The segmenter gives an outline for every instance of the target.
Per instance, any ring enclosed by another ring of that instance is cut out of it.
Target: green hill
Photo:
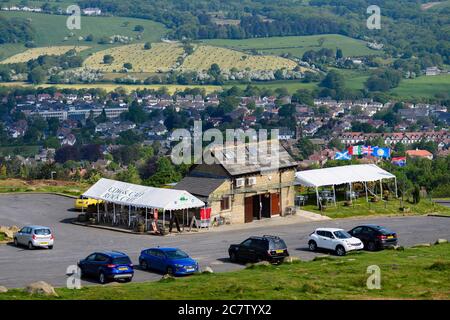
[[[7,18],[17,17],[30,20],[36,34],[35,44],[39,47],[76,45],[83,46],[89,46],[92,48],[83,52],[86,54],[111,47],[111,45],[101,45],[97,42],[103,37],[108,37],[116,35],[131,37],[135,40],[139,33],[134,31],[135,25],[141,25],[145,28],[141,38],[138,42],[157,42],[168,31],[163,25],[150,20],[118,17],[81,17],[81,30],[71,30],[67,29],[66,24],[67,16],[36,13],[16,12],[10,12],[0,11],[0,15]],[[0,58],[3,59],[26,50],[25,46],[21,44],[0,45]],[[84,38],[92,34],[94,38],[93,41],[78,41],[79,36]]]
[[[269,38],[258,38],[238,40],[220,39],[205,40],[204,42],[209,44],[227,47],[240,50],[255,50],[265,54],[277,54],[275,55],[289,54],[301,58],[306,51],[311,50],[319,51],[322,47],[332,49],[341,48],[345,56],[355,56],[374,55],[381,54],[381,51],[373,50],[367,47],[365,42],[341,35],[331,34],[327,35],[301,36],[273,37]]]

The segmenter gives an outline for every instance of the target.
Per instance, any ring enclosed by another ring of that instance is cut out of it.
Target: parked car
[[[14,234],[13,241],[16,246],[22,245],[26,246],[31,250],[38,247],[44,247],[49,249],[53,249],[54,243],[54,236],[49,227],[41,226],[25,226],[18,232]]]
[[[353,237],[348,233],[342,229],[332,228],[317,228],[314,232],[310,234],[308,241],[308,246],[311,251],[315,251],[319,248],[334,251],[337,255],[342,256],[350,251],[363,249],[364,245],[360,239]]]
[[[186,275],[195,273],[200,269],[197,261],[191,258],[188,254],[181,250],[176,248],[149,248],[142,251],[139,257],[139,263],[142,269],[147,270],[151,269],[173,275]]]
[[[87,210],[89,206],[103,203],[103,201],[85,197],[83,196],[79,196],[75,201],[75,209],[78,210]]]
[[[91,254],[84,259],[77,262],[82,276],[91,276],[96,277],[102,285],[111,280],[122,280],[126,282],[130,282],[134,275],[134,267],[129,257],[125,253],[114,251],[108,252],[96,252]]]
[[[373,251],[396,245],[398,241],[397,234],[393,231],[385,227],[376,225],[362,225],[356,227],[349,231],[349,234],[359,239],[363,242],[365,248],[370,251]]]
[[[263,260],[275,263],[280,263],[284,258],[289,256],[287,245],[281,238],[276,236],[265,235],[261,237],[251,237],[247,239],[240,244],[234,244],[229,247],[229,257],[232,262],[241,261],[250,261],[254,262]]]

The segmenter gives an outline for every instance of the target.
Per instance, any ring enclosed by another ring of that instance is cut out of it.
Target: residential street
[[[317,227],[341,227],[348,230],[356,225],[366,223],[374,223],[386,226],[397,232],[400,240],[400,245],[408,246],[423,242],[433,242],[439,238],[450,239],[450,218],[430,217],[404,217],[386,218],[380,217],[336,220],[272,226],[258,226],[237,230],[229,230],[222,232],[210,232],[175,235],[163,237],[144,235],[136,235],[78,226],[67,223],[68,219],[76,217],[78,213],[71,210],[74,199],[52,195],[0,195],[0,225],[16,225],[20,227],[32,224],[48,226],[52,228],[55,236],[55,246],[53,250],[29,250],[8,245],[0,245],[0,284],[9,288],[22,287],[31,282],[42,280],[56,286],[64,286],[66,282],[66,268],[94,251],[105,250],[116,250],[126,252],[136,265],[138,255],[142,249],[154,246],[163,246],[178,247],[189,253],[193,258],[198,259],[202,267],[211,266],[216,272],[236,270],[244,266],[228,263],[228,250],[229,244],[242,242],[247,236],[269,234],[281,236],[288,245],[291,255],[306,259],[312,259],[316,254],[308,251],[306,241],[309,234]],[[136,270],[134,281],[158,280],[162,275]]]

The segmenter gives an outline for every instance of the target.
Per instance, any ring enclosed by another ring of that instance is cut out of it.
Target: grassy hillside
[[[90,300],[95,299],[107,300],[152,299],[188,300],[193,299],[227,299],[231,300],[250,299],[270,300],[279,299],[423,299],[448,299],[450,290],[450,244],[440,244],[429,247],[404,249],[404,251],[358,252],[341,258],[324,257],[308,262],[296,262],[279,266],[261,266],[251,267],[241,271],[212,274],[204,274],[188,277],[151,282],[98,286],[87,286],[79,290],[55,289],[60,297],[52,298],[28,294],[18,289],[0,295],[0,300],[35,299],[55,299],[59,300],[74,299]],[[369,290],[367,284],[369,276],[367,268],[373,265],[379,266],[381,273],[381,289]],[[295,255],[294,247],[290,252]]]
[[[292,69],[297,65],[294,61],[276,56],[258,56],[246,54],[239,51],[207,45],[200,45],[196,47],[193,53],[189,55],[183,60],[184,51],[181,45],[174,43],[153,43],[150,50],[145,50],[143,44],[130,45],[117,47],[97,52],[85,61],[84,66],[106,72],[117,72],[123,68],[124,63],[132,63],[133,67],[132,72],[166,72],[172,69],[187,71],[204,71],[209,69],[212,64],[217,63],[222,70],[229,70],[233,68],[240,70],[275,70],[283,68]],[[106,54],[114,57],[114,62],[110,64],[103,64],[103,58]],[[180,66],[178,61],[183,62]]]
[[[97,52],[91,56],[87,58],[83,65],[87,67],[100,70],[104,72],[122,71],[124,63],[132,63],[133,67],[132,72],[166,72],[175,67],[178,58],[181,57],[184,51],[182,47],[176,44],[160,43],[153,43],[151,49],[145,50],[143,44],[137,44],[117,47]],[[114,57],[113,63],[104,65],[103,60],[104,55],[110,55]]]
[[[48,47],[41,47],[29,49],[23,52],[14,55],[0,62],[0,64],[25,63],[31,60],[36,59],[40,56],[45,55],[56,55],[54,56],[62,55],[69,51],[69,50],[74,49],[79,52],[90,48],[87,46],[50,46]]]
[[[100,38],[118,35],[131,37],[135,40],[139,33],[134,31],[134,26],[139,25],[145,26],[142,38],[139,42],[157,42],[168,31],[163,25],[149,20],[115,17],[81,17],[81,30],[71,30],[67,29],[66,24],[67,16],[36,13],[14,12],[10,12],[0,11],[0,15],[9,18],[14,17],[18,17],[31,20],[31,24],[36,31],[36,39],[35,44],[39,47],[68,45],[89,46],[93,48],[86,51],[86,54],[92,52],[100,50],[104,48],[108,48],[112,45],[101,45],[97,43]],[[26,49],[23,45],[5,46],[0,46],[0,59],[11,56]],[[94,41],[90,42],[77,40],[80,36],[84,38],[91,34],[94,36]],[[69,37],[66,42],[65,37]],[[74,36],[70,36],[72,32]]]
[[[184,70],[208,70],[213,63],[217,63],[222,70],[229,70],[233,68],[241,70],[249,69],[250,70],[275,70],[284,68],[289,69],[293,69],[297,65],[294,61],[279,57],[269,55],[261,56],[249,55],[239,51],[222,48],[214,46],[202,45],[197,47],[193,54],[188,56],[180,68]]]
[[[400,83],[399,87],[395,88],[390,92],[401,97],[418,98],[424,97],[427,98],[433,98],[437,94],[450,94],[450,74],[444,74],[446,75],[430,76],[423,76],[413,79],[405,79]]]
[[[255,50],[267,54],[272,54],[279,55],[288,53],[297,57],[302,57],[305,52],[309,50],[319,50],[322,48],[327,48],[332,49],[341,48],[345,56],[352,56],[375,55],[380,54],[380,51],[372,50],[367,47],[365,42],[340,35],[315,35],[313,36],[298,36],[282,37],[260,38],[237,40],[219,39],[205,40],[204,42],[209,44],[243,50]]]

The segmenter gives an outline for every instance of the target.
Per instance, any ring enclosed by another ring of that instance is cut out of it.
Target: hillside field
[[[21,63],[25,63],[31,60],[37,59],[39,56],[46,55],[53,55],[55,56],[62,55],[69,51],[73,49],[79,52],[90,48],[87,46],[49,46],[51,47],[46,47],[32,48],[20,53],[14,55],[0,62],[0,64],[8,64]]]
[[[118,72],[123,69],[123,65],[126,63],[132,63],[133,67],[132,72],[167,72],[171,69],[176,67],[177,60],[184,52],[182,47],[176,44],[160,43],[153,43],[151,49],[147,50],[144,49],[144,44],[136,44],[116,47],[101,51],[95,53],[86,59],[83,65],[88,68],[100,70],[103,72]],[[113,63],[109,64],[103,64],[103,58],[106,55],[110,55],[114,57]]]
[[[134,31],[135,25],[142,25],[144,28],[142,39],[137,42],[158,42],[168,30],[162,24],[149,20],[118,17],[93,17],[81,16],[81,30],[69,30],[66,26],[66,21],[68,16],[37,13],[15,12],[10,12],[0,11],[0,15],[7,18],[18,17],[31,20],[31,24],[36,32],[35,43],[37,47],[60,46],[88,46],[92,48],[83,53],[87,54],[104,49],[109,48],[114,45],[105,44],[103,45],[97,43],[100,38],[116,35],[131,37],[135,40],[139,33]],[[24,45],[2,45],[0,48],[0,59],[4,59],[27,49]],[[93,41],[78,41],[79,36],[85,38],[91,34],[95,37]],[[70,36],[72,32],[74,36]],[[65,41],[65,37],[69,38]]]
[[[291,60],[276,56],[270,55],[258,56],[246,54],[235,50],[206,45],[197,45],[193,53],[184,58],[184,50],[180,44],[176,43],[153,43],[151,49],[145,50],[143,44],[139,44],[116,47],[97,52],[86,59],[84,66],[93,69],[100,70],[103,72],[118,72],[123,69],[124,63],[131,63],[133,66],[132,72],[166,72],[171,70],[190,71],[205,71],[209,69],[212,64],[217,63],[222,70],[229,70],[233,68],[240,70],[275,70],[285,68],[291,70],[297,66],[297,63]],[[103,58],[106,54],[114,57],[114,61],[110,64],[103,64]],[[178,61],[182,62],[180,67]]]
[[[272,54],[276,55],[289,54],[293,56],[301,58],[306,51],[311,50],[319,51],[322,47],[332,49],[341,48],[345,56],[379,55],[382,51],[373,50],[367,47],[364,41],[354,39],[341,35],[329,34],[327,35],[301,36],[273,37],[267,38],[258,38],[237,40],[219,39],[204,40],[204,43],[241,50],[255,50],[264,54]]]

